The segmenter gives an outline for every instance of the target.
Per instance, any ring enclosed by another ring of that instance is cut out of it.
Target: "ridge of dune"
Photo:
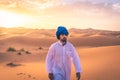
[[[23,45],[34,46],[49,46],[51,42],[52,42],[56,41],[52,38],[35,38],[24,36],[14,36],[16,37],[12,37],[0,40],[0,43],[4,43],[5,46],[5,44],[8,45],[12,45],[17,44],[22,45],[25,46]]]
[[[91,37],[79,37],[71,38],[69,39],[71,43],[73,43],[76,47],[85,46],[89,46],[90,47],[91,46],[92,47],[105,46],[120,45],[120,38],[112,37],[107,36],[109,37],[106,36],[93,36]]]
[[[90,37],[79,37],[69,38],[69,40],[72,44],[73,42],[73,45],[77,47],[88,46],[94,47],[101,46],[107,46],[116,45],[120,45],[120,38],[113,37],[109,37],[108,35],[108,37],[104,36],[94,36]],[[26,45],[31,46],[44,46],[48,47],[53,43],[58,40],[54,37],[37,37],[39,38],[35,37],[23,36],[15,36],[13,37],[7,38],[0,40],[0,44],[3,45],[1,44],[8,45],[17,45],[15,44],[23,45],[23,46],[25,45],[28,46]]]

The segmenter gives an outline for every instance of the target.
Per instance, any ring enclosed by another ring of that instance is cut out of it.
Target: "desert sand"
[[[35,29],[15,28],[0,28],[0,76],[0,80],[49,80],[48,77],[45,67],[45,60],[47,53],[48,50],[51,44],[58,40],[55,38],[55,30],[53,29],[49,30],[43,29]],[[120,52],[120,31],[107,31],[103,30],[85,29],[74,29],[74,28],[69,30],[70,33],[68,39],[75,47],[79,55],[83,71],[81,77],[82,75],[81,80],[120,80],[120,75],[119,77],[120,70],[119,66],[120,66],[119,62],[120,60],[119,56]],[[72,69],[71,80],[76,80],[75,75],[75,70],[73,65],[72,64]]]

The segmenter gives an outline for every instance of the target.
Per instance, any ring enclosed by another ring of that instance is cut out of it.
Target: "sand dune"
[[[119,65],[120,67],[119,60],[120,62],[119,54],[120,50],[120,46],[109,46],[111,47],[106,47],[90,48],[82,49],[78,49],[79,54],[81,58],[81,61],[83,69],[83,79],[81,80],[118,80],[120,79],[119,74],[120,70]]]
[[[44,47],[48,47],[57,40],[55,37],[51,37],[37,38],[36,36],[36,38],[25,36],[16,36],[8,38],[7,38],[0,40],[0,45],[7,46],[7,47],[12,46],[21,46],[26,47],[24,46],[29,46],[40,47],[38,46]],[[100,36],[95,36],[91,37],[75,37],[73,38],[69,37],[69,41],[76,47],[94,47],[105,46],[120,45],[120,38],[114,37]]]
[[[14,36],[16,37],[12,37],[0,40],[1,45],[3,42],[5,46],[6,45],[12,45],[17,44],[22,45],[25,46],[23,45],[30,46],[50,46],[50,44],[56,41],[56,39],[47,37],[45,38],[35,38],[24,36]]]
[[[97,35],[95,34],[99,35],[108,36],[119,37],[120,39],[120,31],[112,31],[102,30],[98,30],[90,28],[86,29],[79,29],[71,28],[69,31],[73,33],[79,34],[83,34],[83,37],[93,35]]]
[[[30,45],[33,46],[45,46],[49,47],[51,44],[57,40],[55,36],[55,30],[51,30],[39,29],[32,29],[16,28],[11,29],[4,28],[0,28],[1,31],[0,36],[1,36],[0,39],[0,45],[12,45],[16,44],[30,46]],[[120,45],[120,40],[119,35],[120,37],[120,31],[107,31],[101,30],[87,29],[83,30],[79,29],[70,29],[69,41],[73,43],[76,47],[86,46],[90,46],[94,47],[99,46],[107,46],[116,45]]]
[[[77,48],[77,50],[79,54],[81,61],[83,71],[81,80],[118,80],[120,79],[119,75],[120,71],[119,64],[120,59],[119,58],[119,52],[120,46],[111,46],[109,47],[88,48]],[[23,79],[28,80],[47,80],[47,74],[45,68],[45,59],[46,58],[41,58],[40,54],[32,55],[34,54],[29,55],[25,55],[19,56],[14,53],[10,56],[11,53],[1,53],[0,56],[0,58],[4,58],[4,60],[10,57],[11,57],[10,59],[6,60],[7,61],[1,63],[0,68],[1,70],[0,75],[3,75],[0,78],[2,80],[7,80],[11,79],[15,80],[19,80]],[[16,60],[12,62],[17,63],[19,63],[23,65],[23,66],[14,67],[14,68],[7,67],[6,64],[11,61],[13,60],[11,59],[16,59]],[[74,67],[72,67],[72,71],[71,80],[75,80],[75,72]],[[28,59],[28,61],[27,62],[24,58]],[[8,77],[5,77],[6,75],[7,72]],[[41,56],[45,56],[44,57],[47,55],[45,54]],[[19,60],[21,56],[21,61],[19,61]],[[27,75],[31,75],[31,77],[29,76]],[[28,57],[30,58],[27,58]],[[44,60],[41,60],[42,59]]]
[[[55,36],[55,30],[35,29],[15,28],[0,28],[0,71],[1,69],[0,76],[0,80],[48,80],[47,73],[45,69],[45,60],[47,53],[48,49],[53,42],[57,41],[57,40]],[[76,48],[79,54],[81,61],[83,71],[81,80],[120,80],[119,74],[120,72],[119,64],[120,58],[119,60],[120,46],[120,31],[109,31],[89,29],[73,29],[75,28],[68,30],[70,31],[69,40]],[[72,65],[72,71],[71,80],[76,80],[74,67]],[[20,64],[19,66],[14,66],[12,67],[6,65],[10,63],[11,63],[12,61],[13,65]],[[11,47],[15,49],[15,51],[6,51]]]
[[[113,37],[101,36],[95,36],[91,37],[82,37],[78,38],[80,37],[71,38],[70,41],[71,42],[77,47],[85,46],[92,47],[106,46],[116,45],[120,45],[120,38]]]

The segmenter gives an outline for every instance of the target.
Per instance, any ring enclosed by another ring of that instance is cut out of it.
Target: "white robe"
[[[75,67],[76,71],[77,72],[82,72],[80,61],[79,57],[73,45],[69,42],[67,42],[63,47],[60,41],[57,42],[51,45],[51,47],[49,49],[46,59],[46,68],[48,73],[53,73],[54,75],[54,80],[70,80],[71,68],[71,62],[72,60]]]

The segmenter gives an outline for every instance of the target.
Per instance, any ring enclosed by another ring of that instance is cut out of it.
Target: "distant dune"
[[[51,30],[39,29],[34,29],[18,28],[12,28],[14,29],[10,28],[11,29],[4,28],[0,28],[0,45],[14,45],[16,44],[30,46],[44,46],[48,47],[57,40],[55,36],[55,30]],[[106,31],[102,30],[86,29],[82,29],[84,30],[78,29],[70,29],[69,32],[70,33],[69,37],[69,41],[73,43],[76,47],[89,46],[94,46],[92,47],[101,46],[105,46],[116,45],[120,45],[120,31]]]
[[[107,36],[94,36],[92,37],[82,37],[78,38],[80,37],[72,38],[70,39],[70,43],[71,42],[77,47],[83,47],[81,46],[85,47],[83,46],[93,47],[106,46],[116,45],[120,45],[120,38]]]

